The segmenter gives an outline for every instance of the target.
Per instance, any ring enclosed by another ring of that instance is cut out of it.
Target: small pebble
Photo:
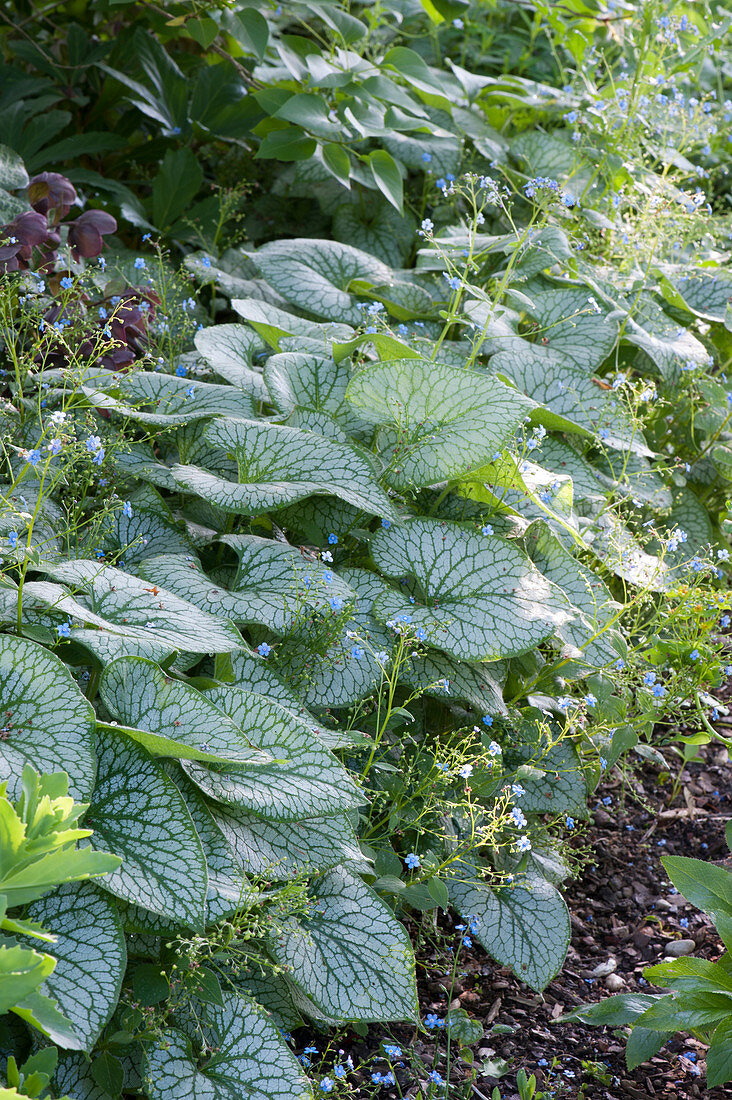
[[[615,993],[625,988],[626,984],[625,980],[618,973],[610,973],[606,978],[604,983],[606,988],[611,992]]]
[[[617,960],[611,956],[608,959],[602,962],[589,972],[591,977],[600,978],[604,978],[613,973],[617,968]]]
[[[678,940],[669,942],[665,946],[666,955],[676,958],[692,954],[696,947],[695,941],[690,939],[680,939]]]

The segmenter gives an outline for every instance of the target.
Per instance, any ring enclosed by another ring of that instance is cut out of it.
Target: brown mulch
[[[428,956],[419,984],[422,1015],[432,1012],[444,1017],[449,1007],[462,1007],[484,1026],[484,1037],[473,1046],[474,1063],[481,1071],[474,1085],[466,1087],[467,1068],[454,1056],[450,1070],[451,1095],[488,1100],[497,1084],[503,1100],[518,1100],[515,1075],[521,1067],[536,1076],[538,1088],[563,1100],[619,1100],[623,1098],[678,1100],[729,1098],[727,1088],[706,1089],[704,1074],[705,1046],[689,1036],[675,1038],[650,1062],[629,1073],[624,1062],[624,1040],[615,1037],[612,1029],[555,1022],[566,1010],[617,992],[650,992],[642,976],[643,968],[663,959],[670,940],[692,939],[696,946],[694,953],[714,961],[724,950],[707,918],[674,891],[659,859],[667,853],[729,863],[724,827],[732,815],[732,770],[725,750],[708,745],[702,760],[687,765],[681,792],[669,809],[670,784],[659,785],[658,771],[644,765],[623,789],[620,778],[603,786],[587,827],[574,843],[591,851],[591,861],[565,892],[571,916],[572,940],[563,970],[541,995],[534,993],[477,947],[464,951],[452,1005],[448,1005],[449,974],[436,973]],[[371,1085],[370,1071],[387,1068],[384,1063],[364,1065],[385,1037],[383,1029],[371,1028],[366,1038],[341,1039],[339,1045],[365,1068],[354,1076],[363,1082],[356,1096],[398,1097],[398,1089]],[[396,1026],[391,1035],[405,1049],[410,1049],[430,1068],[447,1077],[444,1033],[436,1040]],[[413,1075],[399,1071],[401,1094],[406,1098],[420,1095]]]

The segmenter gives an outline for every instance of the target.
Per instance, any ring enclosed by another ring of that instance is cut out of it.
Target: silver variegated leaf
[[[261,820],[235,806],[211,802],[210,807],[214,820],[247,873],[260,877],[282,880],[324,870],[346,862],[368,873],[369,867],[362,854],[352,826],[344,815],[329,816],[292,821]]]
[[[414,577],[414,595],[394,589],[381,593],[374,603],[374,615],[383,622],[396,622],[405,615],[414,628],[422,628],[425,643],[462,660],[496,660],[526,651],[548,638],[572,617],[564,597],[509,540],[475,534],[454,524],[430,520],[415,520],[407,524],[376,532],[371,541],[371,553],[379,569],[391,578]]]
[[[109,711],[125,725],[127,735],[143,745],[151,755],[221,764],[229,763],[262,766],[271,759],[268,754],[259,752],[245,732],[208,698],[203,695],[191,685],[170,677],[156,664],[143,658],[125,657],[116,660],[106,667],[100,681],[100,694]]]
[[[194,339],[196,348],[214,372],[231,384],[252,395],[258,400],[267,399],[267,390],[261,372],[255,369],[252,362],[255,354],[263,348],[263,341],[258,335],[246,326],[241,324],[222,324],[199,330]]]
[[[316,354],[328,354],[332,340],[347,341],[354,335],[354,330],[349,325],[335,324],[330,321],[319,323],[311,321],[281,309],[274,305],[253,298],[235,299],[231,301],[232,308],[271,346],[277,350],[283,337],[294,336],[300,341],[307,341],[308,350]]]
[[[145,1056],[144,1085],[150,1100],[256,1100],[313,1100],[309,1083],[295,1057],[283,1041],[263,1008],[251,1001],[232,993],[225,993],[223,1007],[207,1006],[203,1030],[210,1052],[205,1059],[195,1056],[190,1040],[181,1032],[174,1029],[164,1031],[157,1046],[149,1045]]]
[[[207,795],[217,801],[234,804],[265,819],[290,820],[342,812],[363,804],[364,799],[350,775],[310,729],[290,712],[260,695],[255,695],[228,685],[209,689],[203,694],[218,710],[229,716],[251,744],[269,753],[273,761],[255,768],[242,766],[208,769],[191,761],[183,765],[186,772]]]
[[[266,243],[251,256],[266,280],[289,302],[310,315],[358,326],[364,316],[355,297],[347,291],[354,279],[373,285],[387,283],[393,278],[392,269],[371,255],[349,245],[335,241],[297,238]]]
[[[153,427],[172,427],[198,420],[224,415],[244,417],[255,415],[256,409],[252,395],[235,386],[214,384],[195,379],[148,372],[135,372],[120,378],[109,393],[109,381],[103,390],[85,386],[84,390],[88,398],[95,406]]]
[[[159,493],[150,485],[143,485],[130,499],[132,513],[129,517],[121,509],[111,513],[108,518],[108,524],[102,529],[101,540],[105,555],[123,559],[127,567],[142,561],[147,557],[160,554],[183,554],[191,552],[192,544],[191,539],[175,522],[169,508]]]
[[[29,639],[2,634],[0,638],[0,698],[3,704],[0,719],[0,782],[8,782],[8,796],[14,798],[20,794],[20,779],[24,765],[29,762],[38,772],[65,771],[69,777],[69,794],[77,800],[87,800],[93,787],[95,771],[94,734],[94,712],[64,663],[47,650]]]
[[[566,905],[557,889],[538,875],[528,873],[518,884],[495,891],[480,880],[462,882],[455,879],[448,884],[451,904],[460,914],[475,916],[478,920],[477,940],[498,962],[513,969],[515,974],[533,989],[542,990],[558,972],[564,962],[570,939],[570,920]]]
[[[322,438],[291,427],[244,420],[222,419],[213,423],[205,434],[210,443],[234,456],[239,466],[239,483],[234,482],[196,466],[176,465],[171,469],[178,485],[195,493],[228,512],[253,515],[272,510],[316,494],[333,495],[371,514],[394,516],[393,509],[387,496],[377,485],[378,472],[370,459],[354,447]]]
[[[83,1049],[90,1051],[113,1012],[120,994],[127,958],[123,928],[116,906],[106,895],[89,883],[73,883],[58,888],[50,895],[32,904],[27,916],[52,932],[56,941],[46,949],[57,961],[55,969],[46,981],[42,991],[55,1000],[59,1008],[70,1021]]]
[[[387,905],[356,875],[338,866],[317,879],[312,890],[310,914],[299,919],[292,918],[285,924],[272,948],[279,963],[288,967],[288,976],[316,1005],[334,1019],[374,1022],[416,1019],[418,1013],[412,949],[408,936]]]
[[[388,585],[374,573],[359,569],[348,569],[341,572],[342,579],[347,582],[356,594],[353,614],[342,629],[340,634],[324,654],[319,654],[306,644],[290,645],[286,653],[287,667],[291,669],[293,686],[302,692],[306,705],[320,709],[345,706],[362,698],[374,691],[382,682],[385,667],[375,655],[389,653],[392,643],[391,635],[371,616],[371,609],[377,596],[388,589]]]
[[[243,642],[236,628],[227,619],[217,618],[174,595],[116,568],[85,560],[71,560],[47,570],[56,580],[73,586],[76,592],[75,607],[70,603],[71,597],[59,594],[57,606],[59,611],[118,635],[151,640],[166,649],[186,650],[193,653],[229,652],[240,647]],[[90,605],[87,610],[79,607],[83,600]]]
[[[143,748],[127,737],[108,732],[97,741],[98,773],[87,821],[94,830],[94,847],[122,856],[123,863],[118,869],[99,880],[101,887],[125,901],[144,907],[154,914],[202,931],[204,923],[207,888],[207,868],[200,840],[183,798],[173,782]]]
[[[473,709],[492,716],[505,716],[507,711],[502,692],[502,681],[505,677],[505,665],[499,661],[488,665],[458,660],[438,652],[431,652],[412,657],[401,674],[400,680],[420,692],[448,702],[453,699],[467,702]]]
[[[380,442],[389,458],[388,481],[397,488],[432,485],[453,479],[487,462],[510,441],[533,406],[517,391],[486,375],[419,359],[388,361],[362,370],[350,382],[347,397],[363,416],[377,423],[393,425]]]
[[[567,548],[560,543],[542,524],[535,524],[528,534],[532,559],[544,576],[564,591],[570,603],[579,613],[575,618],[560,626],[557,632],[561,638],[583,652],[588,662],[599,667],[615,661],[626,652],[626,645],[621,634],[611,623],[619,608],[602,580],[589,570],[583,567]]]
[[[188,779],[180,769],[172,769],[172,776],[184,798],[202,845],[208,870],[207,925],[231,917],[240,907],[254,903],[259,894],[258,889],[246,878],[241,863],[216,823],[210,808],[198,789]]]
[[[230,589],[223,586],[205,575],[198,561],[190,556],[163,555],[145,561],[139,569],[143,576],[212,614],[229,618],[238,623],[260,624],[279,634],[308,625],[315,610],[327,610],[333,598],[343,605],[353,596],[351,590],[334,572],[318,562],[308,562],[298,550],[274,540],[251,535],[231,535],[221,538],[239,555],[239,566]]]

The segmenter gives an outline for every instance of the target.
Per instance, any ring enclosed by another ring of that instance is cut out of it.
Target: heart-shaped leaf
[[[54,999],[60,1009],[70,1021],[83,1049],[91,1050],[116,1006],[119,997],[127,959],[124,934],[116,906],[110,899],[89,883],[73,883],[59,888],[52,894],[34,903],[29,909],[28,916],[52,932],[56,940],[48,950],[57,961],[54,971],[46,980],[43,991]]]
[[[154,427],[170,427],[216,416],[226,415],[243,417],[255,415],[256,410],[253,396],[234,385],[219,385],[182,377],[146,372],[136,372],[123,376],[112,387],[108,381],[103,390],[86,385],[83,390],[96,407],[107,409],[120,415]]]
[[[349,245],[334,241],[303,238],[274,241],[264,245],[251,255],[266,281],[290,303],[312,316],[358,326],[364,316],[356,300],[347,290],[355,279],[374,284],[388,283],[393,276],[392,270],[373,256]]]
[[[494,716],[508,714],[503,698],[501,681],[505,676],[505,667],[499,661],[488,666],[456,660],[438,651],[411,657],[400,678],[411,687],[443,700],[456,699],[466,702],[480,713]]]
[[[208,870],[208,884],[206,924],[215,923],[232,916],[245,903],[249,904],[258,896],[258,889],[246,878],[241,864],[230,845],[217,825],[210,808],[202,794],[179,768],[172,772],[175,783],[183,796],[202,845]]]
[[[210,613],[240,623],[258,623],[279,634],[284,634],[300,623],[304,626],[312,619],[312,611],[328,609],[332,600],[343,605],[353,596],[350,588],[334,572],[318,562],[307,561],[299,551],[279,542],[250,535],[231,535],[222,538],[239,555],[239,567],[231,589],[226,588],[207,577],[195,558],[169,555],[149,559],[140,565],[143,576]]]
[[[425,632],[425,642],[463,660],[496,660],[526,651],[546,639],[571,618],[566,600],[510,541],[494,536],[477,535],[454,524],[428,520],[415,520],[402,526],[378,531],[371,541],[371,553],[378,567],[391,578],[410,576],[415,580],[414,596],[392,589],[379,595],[374,604],[374,614],[381,622],[392,622],[405,615],[408,621]]]
[[[283,337],[294,335],[298,337],[300,342],[312,342],[315,354],[328,354],[331,340],[348,341],[354,336],[353,329],[347,325],[324,322],[320,324],[299,317],[267,302],[249,298],[244,299],[234,298],[231,307],[250,324],[261,337],[273,348],[278,349]]]
[[[312,1092],[298,1062],[267,1017],[265,1010],[255,1003],[231,993],[225,993],[223,1006],[207,1006],[203,1030],[209,1049],[215,1052],[204,1059],[195,1056],[190,1041],[182,1032],[171,1029],[164,1031],[157,1046],[149,1045],[145,1055],[144,1085],[151,1100],[230,1100],[241,1097],[251,1100],[312,1100]]]
[[[25,764],[30,763],[39,772],[66,771],[69,777],[69,794],[79,800],[88,799],[94,783],[95,759],[93,742],[94,728],[94,713],[65,664],[46,649],[28,639],[4,634],[0,636],[0,697],[2,701],[2,715],[0,719],[0,782],[8,782],[8,797],[16,797],[20,792],[20,778]]]
[[[478,917],[477,939],[498,962],[513,969],[516,975],[533,989],[542,990],[558,972],[564,962],[570,938],[570,922],[567,907],[556,888],[537,875],[526,875],[519,884],[495,891],[479,880],[463,882],[452,880],[449,884],[450,901],[459,913]]]
[[[312,893],[312,913],[306,917],[288,921],[274,944],[274,953],[280,963],[288,967],[289,978],[321,1009],[333,1018],[374,1022],[417,1019],[418,1010],[414,974],[414,960],[408,936],[387,905],[360,878],[339,866],[327,872],[316,881]]]
[[[158,915],[199,931],[203,931],[207,886],[207,869],[201,843],[183,799],[173,782],[143,748],[127,737],[106,732],[97,742],[98,774],[87,821],[94,828],[94,847],[121,855],[122,866],[98,881],[103,888],[134,905],[139,905]]]
[[[369,866],[363,857],[353,828],[346,817],[341,815],[282,821],[260,819],[232,805],[217,802],[208,804],[214,820],[247,873],[280,881],[327,869],[345,863],[368,872]]]
[[[152,661],[134,657],[124,657],[114,661],[106,667],[100,682],[100,694],[109,711],[125,724],[127,734],[147,749],[152,755],[214,763],[263,764],[270,757],[257,751],[239,727],[191,685],[170,678]]]
[[[109,515],[109,525],[102,529],[101,541],[106,557],[113,556],[124,559],[127,566],[156,554],[174,554],[191,553],[192,541],[175,523],[169,508],[160,495],[153,487],[144,485],[130,497],[131,516],[119,509]]]
[[[225,619],[217,618],[146,581],[115,568],[86,560],[70,560],[47,571],[57,580],[73,586],[78,594],[73,610],[68,598],[58,597],[58,611],[100,627],[109,633],[151,640],[166,649],[186,650],[193,653],[230,652],[242,645],[241,637],[235,627]],[[91,604],[89,610],[83,611],[82,600]]]
[[[312,434],[288,427],[254,421],[223,419],[213,423],[205,432],[208,442],[234,456],[239,466],[239,484],[194,466],[176,465],[171,471],[178,484],[229,512],[252,515],[263,513],[315,494],[334,495],[371,514],[393,516],[393,510],[388,498],[376,483],[377,472],[371,461],[354,447],[323,439],[315,442]]]
[[[222,324],[203,329],[196,333],[195,340],[196,348],[214,371],[231,384],[251,394],[258,400],[266,399],[267,389],[262,374],[253,367],[252,360],[254,354],[263,347],[262,339],[246,325],[238,324]]]
[[[259,765],[255,768],[228,767],[224,770],[208,770],[193,762],[184,764],[185,771],[208,796],[218,801],[235,804],[258,816],[272,820],[290,820],[341,812],[362,804],[365,800],[348,773],[305,724],[290,713],[264,697],[228,685],[209,689],[204,693],[206,698],[231,719],[250,741],[273,757],[272,763]]]
[[[377,423],[393,425],[392,431],[385,433],[382,445],[389,458],[388,480],[397,488],[431,485],[452,479],[486,463],[510,441],[532,406],[522,395],[497,380],[478,373],[417,359],[391,361],[361,370],[349,384],[347,397],[365,417]]]
[[[384,657],[379,661],[376,655],[390,653],[392,637],[370,614],[377,595],[390,589],[381,578],[368,570],[348,569],[340,574],[356,594],[352,615],[325,653],[316,652],[307,642],[288,643],[281,654],[284,671],[290,674],[293,687],[302,692],[306,706],[322,709],[345,706],[366,696],[381,684],[384,672]]]

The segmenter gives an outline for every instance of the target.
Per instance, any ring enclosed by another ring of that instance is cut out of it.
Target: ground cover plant
[[[562,889],[590,860],[591,812],[609,778],[653,765],[679,795],[686,764],[708,745],[727,746],[721,690],[729,678],[730,363],[728,14],[713,5],[522,5],[407,2],[396,6],[184,4],[13,5],[0,98],[0,335],[2,358],[0,853],[0,1038],[5,1096],[122,1097],[470,1096],[483,1026],[464,1006],[424,1014],[417,995],[427,945],[452,959],[451,990],[466,953],[479,947],[538,994],[562,970],[572,926]],[[578,1009],[577,1018],[632,1027],[627,1060],[636,1065],[684,1027],[710,1042],[710,1085],[731,1076],[727,955],[649,970],[665,993]],[[728,869],[676,861],[667,872],[687,899],[711,913],[728,946]],[[431,1066],[388,1039],[389,1024],[445,1036]],[[379,1054],[365,1075],[339,1042],[380,1027]],[[516,1083],[522,1098],[537,1087],[526,1074]]]

